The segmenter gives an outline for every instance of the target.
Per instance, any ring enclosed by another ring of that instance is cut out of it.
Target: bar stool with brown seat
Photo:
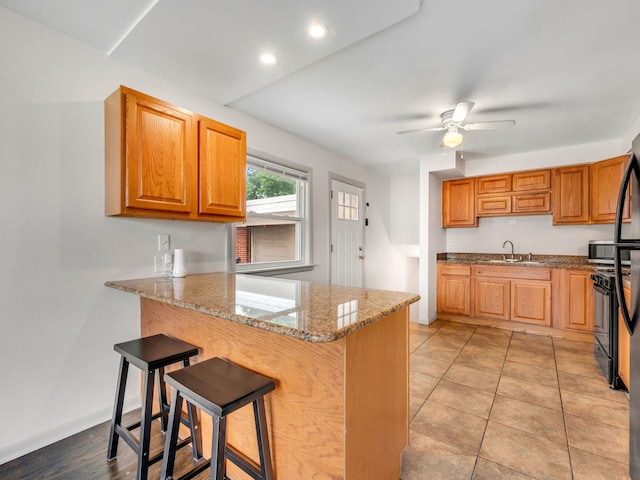
[[[183,399],[196,406],[213,417],[212,446],[211,459],[178,478],[191,479],[210,465],[210,480],[226,480],[225,457],[238,466],[255,480],[270,480],[274,479],[271,460],[264,402],[264,396],[276,388],[273,380],[216,357],[183,369],[167,373],[164,380],[173,387],[168,429],[166,436],[161,480],[174,479],[173,475],[179,422],[179,413]],[[226,444],[226,416],[251,402],[253,406],[260,463],[259,466],[240,452]]]
[[[189,367],[189,358],[198,354],[198,347],[164,335],[160,334],[114,345],[114,350],[121,354],[121,359],[107,455],[109,461],[117,456],[118,439],[122,438],[134,451],[138,455],[137,470],[137,480],[147,480],[149,466],[161,460],[163,456],[162,452],[150,458],[150,444],[151,424],[154,419],[161,418],[161,428],[164,433],[167,427],[169,407],[166,394],[166,385],[164,379],[164,370],[166,366],[181,362],[183,367]],[[133,364],[143,372],[143,394],[140,421],[128,426],[122,426],[122,415],[129,364]],[[202,448],[200,432],[195,406],[188,404],[188,419],[184,419],[180,413],[177,420],[189,427],[191,436],[181,441],[177,448],[192,444],[193,455],[196,460],[202,458]],[[154,379],[158,375],[158,390],[159,410],[156,414],[152,414]],[[141,427],[137,440],[130,431]]]

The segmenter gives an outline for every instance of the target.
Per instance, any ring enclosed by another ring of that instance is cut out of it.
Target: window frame
[[[251,167],[292,180],[296,180],[297,184],[296,200],[298,216],[293,217],[263,213],[253,213],[247,210],[246,217],[282,220],[287,219],[298,223],[300,228],[296,228],[296,242],[297,260],[239,264],[235,263],[236,253],[236,230],[238,226],[244,226],[247,222],[239,222],[230,224],[228,230],[228,271],[232,273],[260,273],[264,275],[275,275],[292,272],[311,270],[313,266],[311,259],[311,169],[294,163],[275,158],[269,155],[248,152],[246,157],[247,168]]]

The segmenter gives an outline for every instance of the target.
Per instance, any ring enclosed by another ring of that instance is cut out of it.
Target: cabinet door
[[[468,179],[464,179],[445,181],[442,182],[442,223],[443,227],[473,227],[477,226],[477,219],[475,209],[475,177]]]
[[[199,124],[199,213],[244,218],[246,201],[246,136],[245,132],[206,118],[200,117]]]
[[[438,265],[437,269],[438,275],[436,300],[438,312],[444,312],[462,315],[471,315],[471,270],[470,266],[460,265]]]
[[[477,181],[478,185],[477,190],[478,195],[491,194],[510,192],[511,190],[512,174],[504,174],[500,175],[478,177]]]
[[[485,317],[508,320],[510,313],[510,281],[493,278],[476,278],[474,284],[474,315],[480,317]]]
[[[619,312],[618,321],[618,373],[628,390],[630,387],[630,337],[625,323],[620,313]],[[624,295],[628,308],[630,305],[630,290],[628,287],[624,287]]]
[[[577,166],[565,167],[556,169],[554,173],[554,193],[553,222],[555,225],[562,224],[584,224],[589,223],[589,165],[579,165]]]
[[[548,169],[539,170],[513,173],[512,188],[513,192],[520,192],[544,190],[549,190],[551,187],[551,171]]]
[[[197,132],[193,115],[189,112],[136,92],[125,90],[124,96],[126,108],[124,134],[126,139],[125,160],[125,207],[160,211],[189,213],[193,210],[195,194],[197,171],[196,154]]]
[[[593,331],[593,323],[594,319],[593,306],[593,282],[590,278],[590,272],[577,270],[562,270],[560,274],[560,300],[561,304],[560,315],[562,321],[561,327],[567,329],[587,331]]]
[[[629,157],[626,155],[621,156],[591,164],[591,219],[592,223],[614,223],[619,193],[620,186]],[[629,197],[627,194],[623,216],[624,220],[630,220]]]
[[[520,194],[513,196],[512,207],[512,212],[524,214],[529,213],[550,213],[551,209],[550,192],[542,193]]]
[[[516,321],[550,326],[551,322],[551,282],[547,281],[519,280],[511,280],[511,303],[510,320]]]
[[[507,215],[511,213],[512,209],[512,196],[492,196],[490,197],[478,197],[478,210],[477,212],[478,216]]]

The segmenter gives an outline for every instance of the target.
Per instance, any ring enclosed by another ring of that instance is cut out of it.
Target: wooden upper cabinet
[[[544,193],[534,193],[513,195],[512,206],[512,211],[514,214],[551,213],[551,192],[546,192]]]
[[[527,171],[514,173],[512,176],[512,188],[513,192],[522,192],[546,190],[550,190],[551,186],[551,169],[543,169],[541,170]]]
[[[244,132],[203,117],[126,87],[121,87],[105,100],[105,214],[111,216],[126,216],[224,222],[245,220],[245,185],[246,141]]]
[[[508,195],[502,195],[504,196],[478,197],[478,210],[477,212],[479,216],[494,216],[511,214],[512,208],[512,196]]]
[[[496,175],[477,178],[477,216],[494,216],[536,214],[551,213],[551,171],[547,169],[539,170],[519,172],[511,174]]]
[[[478,177],[477,182],[477,195],[493,194],[509,192],[512,190],[512,174],[501,174],[503,175],[498,175]]]
[[[442,181],[442,227],[473,227],[478,226],[475,208],[476,199],[475,188],[475,178],[467,178],[463,179]]]
[[[613,223],[615,219],[616,210],[621,182],[629,157],[628,155],[621,156],[598,162],[591,164],[591,223]],[[629,196],[627,195],[623,212],[623,219],[629,221],[630,219]]]
[[[580,224],[589,223],[589,164],[558,168],[554,171],[553,192],[554,196],[553,219],[553,224]]]
[[[246,136],[245,132],[200,116],[199,123],[199,164],[200,168],[199,179],[199,214],[223,215],[239,217],[245,217],[246,181]]]

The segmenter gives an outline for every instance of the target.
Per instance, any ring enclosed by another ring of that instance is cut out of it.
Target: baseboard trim
[[[112,415],[112,407],[106,407],[104,408],[37,434],[26,438],[14,443],[6,445],[0,447],[0,465],[8,462],[80,432],[111,419]],[[125,400],[124,411],[128,412],[140,407],[142,399],[138,396],[133,398]]]
[[[438,320],[444,320],[503,329],[520,332],[548,336],[586,342],[593,342],[594,337],[592,332],[572,331],[539,325],[529,324],[507,320],[489,319],[438,312]]]

